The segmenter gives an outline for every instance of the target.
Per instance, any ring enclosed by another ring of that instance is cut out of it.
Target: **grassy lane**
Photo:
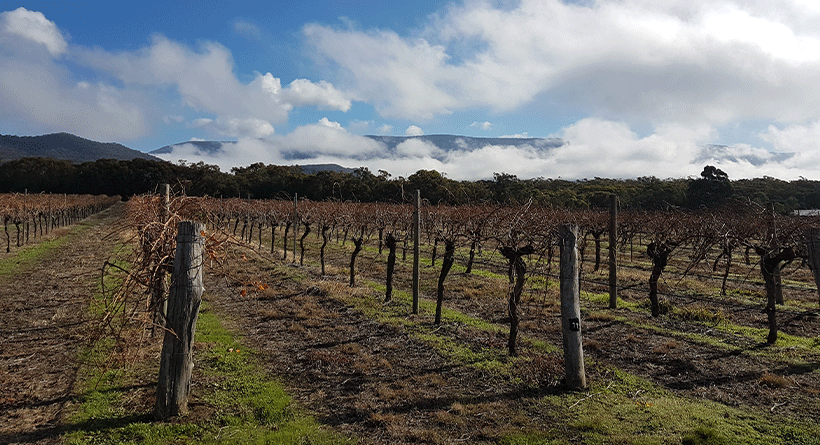
[[[291,399],[277,382],[271,379],[256,363],[256,352],[242,345],[221,324],[220,317],[204,304],[198,320],[195,349],[195,369],[189,415],[163,422],[153,421],[152,405],[159,359],[120,366],[104,371],[96,367],[83,368],[80,400],[67,425],[67,443],[74,444],[116,443],[149,444],[195,443],[208,444],[259,443],[285,443],[339,444],[351,441],[321,429],[311,417],[293,406]],[[112,351],[102,342],[87,350],[84,362],[100,362],[110,359]],[[154,354],[155,358],[159,348],[154,347]]]

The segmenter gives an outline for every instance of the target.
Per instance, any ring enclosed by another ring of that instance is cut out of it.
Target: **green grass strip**
[[[20,247],[16,250],[12,250],[12,255],[6,258],[0,259],[0,279],[5,279],[10,278],[35,266],[44,259],[52,255],[55,250],[73,241],[84,231],[98,224],[100,220],[95,218],[90,218],[74,224],[69,228],[68,233],[62,236],[53,237],[49,239],[25,246]],[[4,238],[4,235],[0,235],[0,238]]]
[[[184,416],[169,422],[154,421],[151,412],[133,413],[127,407],[128,388],[137,382],[139,375],[156,375],[159,365],[119,368],[103,372],[93,367],[85,369],[82,375],[80,403],[69,418],[67,444],[119,443],[124,444],[174,444],[178,443],[215,444],[249,443],[254,444],[345,444],[354,441],[322,430],[316,420],[295,408],[290,398],[279,383],[271,379],[254,360],[255,353],[242,345],[222,326],[217,315],[203,303],[196,331],[195,367],[200,368],[205,382],[194,383],[194,392],[211,413],[207,417],[195,419]],[[110,356],[112,344],[101,342],[83,353],[87,362],[100,362]]]
[[[593,383],[587,392],[550,395],[543,398],[542,403],[547,407],[556,407],[565,413],[571,427],[579,431],[585,444],[634,444],[638,445],[687,444],[758,444],[762,445],[817,444],[820,428],[816,425],[767,416],[705,400],[696,400],[678,396],[647,381],[616,369],[612,369],[610,378]]]
[[[703,323],[696,321],[687,321],[687,323],[702,325],[725,333],[744,337],[752,341],[764,342],[770,330],[766,328],[756,328],[734,324],[724,320],[718,323]],[[796,336],[778,332],[777,343],[765,349],[754,352],[760,355],[771,355],[775,351],[791,348],[797,348],[809,351],[817,351],[820,346],[820,338],[811,338]],[[643,323],[632,322],[622,317],[615,317],[620,321],[638,327],[679,337],[685,337],[706,345],[723,348],[736,349],[719,340],[703,335],[680,332]],[[605,308],[609,300],[609,295],[603,293],[581,292],[582,297],[586,300],[596,304],[601,304],[600,309]],[[617,305],[619,309],[624,309],[634,313],[647,312],[646,308],[639,302],[628,302],[618,298]],[[596,315],[602,312],[597,310]]]

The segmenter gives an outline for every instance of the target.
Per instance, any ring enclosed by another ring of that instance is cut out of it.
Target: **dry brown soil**
[[[0,277],[0,310],[3,320],[0,330],[0,443],[35,443],[46,444],[59,443],[67,408],[73,399],[79,346],[83,345],[86,309],[104,262],[112,251],[110,236],[123,208],[119,204],[70,227],[60,228],[41,238],[30,238],[30,247],[44,240],[68,236],[67,242],[34,264],[22,264],[17,272],[10,276]],[[11,254],[4,253],[2,261],[16,262],[20,249],[13,247]]]
[[[562,393],[563,358],[560,353],[538,353],[522,348],[533,360],[516,363],[512,378],[461,363],[438,352],[403,325],[383,323],[351,303],[350,294],[381,299],[380,293],[362,284],[353,289],[347,288],[347,252],[335,247],[329,255],[330,275],[320,277],[316,263],[300,267],[282,266],[280,251],[275,259],[266,253],[230,263],[229,269],[211,270],[207,277],[205,299],[255,353],[263,367],[284,383],[299,405],[314,413],[321,423],[366,444],[427,443],[491,443],[513,433],[540,430],[573,443],[581,443],[581,433],[538,403],[543,395]],[[820,418],[820,383],[816,371],[820,365],[819,349],[767,347],[756,340],[724,332],[708,324],[680,320],[672,316],[650,319],[647,311],[609,310],[584,302],[583,319],[586,355],[592,360],[586,370],[590,382],[608,379],[612,368],[621,368],[687,397],[707,399],[760,412],[808,421]],[[116,225],[116,209],[92,218],[103,222],[92,226],[49,258],[11,278],[0,279],[0,311],[5,319],[0,330],[0,443],[57,443],[66,426],[61,423],[72,396],[78,346],[82,345],[83,309],[94,289],[95,278],[111,247],[106,237]],[[507,322],[506,302],[496,296],[507,284],[453,273],[448,277],[446,306],[504,327]],[[560,320],[554,294],[524,296],[521,335],[560,346]],[[473,349],[494,348],[505,361],[506,330],[489,333],[451,322],[433,327],[431,314],[407,315],[407,320]],[[783,332],[815,339],[820,332],[820,320],[810,311],[780,315]],[[732,323],[765,328],[765,314],[759,309],[727,304],[720,308]],[[359,258],[360,280],[382,281],[385,259],[370,249]],[[622,291],[627,302],[645,300],[645,285]],[[135,408],[150,411],[150,387]],[[433,279],[422,288],[424,299],[434,296]],[[408,264],[399,264],[396,276],[409,276]],[[264,283],[269,287],[241,295],[255,283]],[[691,333],[717,340],[716,345],[698,341]],[[674,302],[680,307],[705,303],[680,299]],[[407,279],[397,278],[396,289],[408,290]],[[436,275],[436,269],[424,264],[427,277]],[[208,389],[194,381],[193,394]],[[208,415],[193,403],[193,415]],[[817,299],[809,292],[798,298]]]

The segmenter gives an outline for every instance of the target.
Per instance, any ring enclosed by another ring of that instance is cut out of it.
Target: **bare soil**
[[[367,443],[470,443],[495,442],[508,434],[548,428],[575,444],[581,436],[537,402],[543,395],[562,393],[563,361],[562,353],[533,354],[533,360],[513,373],[517,378],[503,377],[449,361],[402,326],[384,325],[365,315],[338,295],[361,293],[378,301],[384,296],[366,286],[348,290],[345,266],[334,269],[329,276],[318,277],[316,264],[297,268],[304,280],[293,280],[273,265],[281,262],[281,251],[272,262],[248,261],[220,279],[212,279],[207,289],[211,303],[231,318],[272,374],[283,376],[299,404],[316,413],[322,422]],[[765,338],[754,339],[721,331],[714,323],[683,320],[669,314],[653,320],[646,311],[610,310],[586,301],[582,312],[588,380],[605,380],[612,368],[622,369],[686,397],[710,400],[771,415],[810,421],[820,418],[820,382],[815,371],[820,367],[820,341],[811,350],[764,345]],[[454,272],[447,278],[445,306],[506,327],[508,322],[506,301],[491,287],[507,285]],[[560,310],[554,294],[525,296],[520,336],[543,340],[561,347]],[[718,311],[735,325],[767,328],[762,299],[759,307],[734,303],[729,299],[675,298],[675,307]],[[429,329],[477,349],[488,346],[505,350],[506,330],[493,334],[446,323],[436,329],[429,320],[408,314],[408,320],[430,324]],[[810,310],[778,314],[781,332],[816,339],[820,331],[820,319]],[[372,251],[358,258],[359,273],[379,283],[384,279],[384,257]],[[620,293],[628,301],[645,301],[648,290],[645,282]],[[434,299],[435,267],[425,264],[428,284],[422,295]],[[256,280],[272,284],[269,289],[244,295],[240,291]],[[816,289],[801,292],[789,290],[787,296],[816,302]],[[341,251],[329,255],[328,264],[345,265],[350,261]],[[600,285],[584,283],[584,290],[606,292]],[[395,274],[409,276],[407,264],[399,265]],[[397,290],[410,287],[406,280],[398,279]]]
[[[379,300],[384,296],[361,283],[354,289],[347,288],[348,247],[334,247],[328,253],[329,275],[320,277],[317,265],[283,266],[281,251],[230,262],[228,268],[208,271],[205,299],[256,354],[257,359],[274,378],[282,379],[298,405],[315,414],[320,422],[365,444],[440,443],[494,443],[514,433],[546,430],[570,443],[582,443],[581,432],[539,402],[545,394],[562,394],[563,358],[561,353],[537,353],[522,347],[532,360],[515,364],[514,378],[460,363],[436,351],[404,325],[383,323],[358,309],[347,297],[357,295]],[[811,349],[769,347],[748,337],[724,333],[713,324],[682,320],[670,315],[652,319],[647,311],[610,310],[585,301],[582,320],[589,382],[607,380],[613,368],[623,369],[686,397],[710,400],[771,415],[811,421],[820,418],[819,345]],[[65,413],[73,399],[78,347],[83,343],[83,313],[102,264],[111,249],[107,236],[116,225],[117,207],[93,218],[100,221],[46,260],[10,279],[0,280],[0,312],[5,316],[0,334],[0,443],[58,443],[66,428]],[[504,327],[508,320],[503,281],[453,272],[447,279],[445,306]],[[561,345],[559,310],[554,293],[524,295],[521,336]],[[505,361],[506,329],[492,334],[451,322],[435,327],[429,315],[407,315],[407,320],[474,349],[495,348]],[[733,324],[765,328],[765,312],[746,305],[675,298],[676,307],[707,305],[714,311],[718,307]],[[810,310],[779,314],[783,333],[816,339],[820,331],[820,320]],[[385,257],[367,249],[357,261],[360,280],[382,281]],[[191,422],[210,413],[195,401],[208,385],[194,378]],[[423,298],[433,298],[437,268],[424,264]],[[133,410],[150,413],[152,388],[140,388]],[[409,265],[397,264],[395,289],[408,291]],[[646,300],[646,285],[637,285],[620,293],[628,301]],[[788,297],[816,301],[813,291],[790,291]],[[696,339],[692,333],[716,340],[711,344]],[[584,290],[603,291],[594,284],[585,284]],[[254,290],[254,283],[266,283],[267,289]]]
[[[85,323],[84,315],[104,261],[112,250],[109,236],[122,210],[120,204],[78,223],[88,226],[72,237],[71,241],[59,247],[47,257],[30,266],[22,265],[19,271],[11,277],[0,278],[0,310],[3,320],[0,330],[0,444],[31,443],[46,444],[59,443],[64,427],[65,414],[74,396],[74,385],[77,371],[78,348],[83,344]],[[75,227],[65,227],[53,231],[42,239],[30,239],[31,245],[56,237],[67,236]],[[19,250],[12,246],[12,253],[3,255],[6,261],[14,261]]]

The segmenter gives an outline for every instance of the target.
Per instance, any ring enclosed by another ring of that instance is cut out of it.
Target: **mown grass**
[[[55,250],[67,244],[75,239],[84,230],[90,227],[92,223],[84,221],[74,225],[68,229],[61,229],[66,233],[58,236],[50,234],[51,237],[29,245],[23,246],[12,252],[13,255],[0,259],[0,278],[10,278],[35,266],[45,258],[53,254]]]
[[[638,445],[663,444],[756,444],[765,445],[818,444],[820,428],[781,417],[773,417],[705,400],[698,400],[682,397],[640,378],[616,369],[610,369],[606,379],[592,383],[587,392],[562,394],[546,396],[542,401],[548,408],[559,407],[569,419],[570,425],[578,430],[585,444],[634,444]]]
[[[670,443],[693,444],[816,444],[820,435],[820,429],[815,425],[800,424],[781,417],[729,407],[715,402],[685,398],[635,376],[617,369],[598,371],[607,377],[593,382],[585,392],[555,391],[538,399],[537,408],[566,423],[566,428],[557,430],[545,425],[545,431],[520,432],[503,438],[501,444],[563,444],[583,442],[589,444],[665,444]],[[244,363],[249,359],[252,363],[253,354],[244,349],[226,331],[218,336],[200,341],[210,346],[202,354],[203,374],[215,380],[214,395],[205,396],[202,400],[220,411],[213,422],[202,425],[178,424],[186,427],[168,434],[158,430],[153,436],[162,437],[178,434],[195,443],[223,443],[228,435],[233,441],[286,443],[292,437],[271,439],[272,436],[245,436],[249,425],[265,428],[275,426],[277,432],[286,427],[290,418],[299,414],[279,396],[281,388],[265,387],[264,382],[248,377],[229,383],[227,375],[249,375]],[[405,292],[394,291],[392,304],[382,304],[384,286],[361,278],[365,286],[345,291],[339,286],[327,287],[333,297],[352,303],[365,314],[381,322],[403,326],[447,357],[460,364],[508,375],[509,369],[502,350],[489,348],[480,351],[462,344],[443,329],[439,331],[429,323],[436,304],[427,298],[420,301],[421,313],[418,317],[409,316],[410,295]],[[494,333],[505,330],[502,326],[486,322],[446,307],[445,301],[444,323]],[[732,347],[708,336],[671,332],[671,334],[721,348]],[[618,299],[619,307],[634,311],[645,311],[641,304]],[[311,279],[297,269],[282,267],[299,281],[306,285]],[[589,294],[584,297],[594,303],[608,304],[608,294]],[[656,326],[628,321],[626,317],[611,317],[646,329],[664,330]],[[554,346],[540,341],[540,350],[556,351]],[[505,279],[498,274],[482,274],[482,278]],[[717,320],[721,327],[729,325],[725,320]],[[326,441],[344,440],[330,436]],[[144,428],[137,418],[134,425]],[[705,315],[692,314],[696,319]],[[234,403],[242,399],[240,407]],[[146,443],[174,443],[158,441]]]
[[[198,320],[194,361],[201,382],[193,381],[192,414],[167,421],[154,421],[151,407],[135,412],[130,408],[133,388],[141,385],[154,386],[150,378],[158,374],[158,364],[126,364],[105,369],[95,366],[84,367],[81,374],[79,402],[65,427],[67,444],[121,443],[128,444],[165,444],[186,443],[209,444],[254,443],[294,443],[331,444],[350,443],[354,441],[323,430],[312,417],[294,407],[291,399],[278,382],[270,378],[256,363],[255,352],[244,347],[221,324],[218,316],[204,304]],[[82,358],[84,363],[104,363],[112,357],[111,342],[103,340],[85,351]]]

